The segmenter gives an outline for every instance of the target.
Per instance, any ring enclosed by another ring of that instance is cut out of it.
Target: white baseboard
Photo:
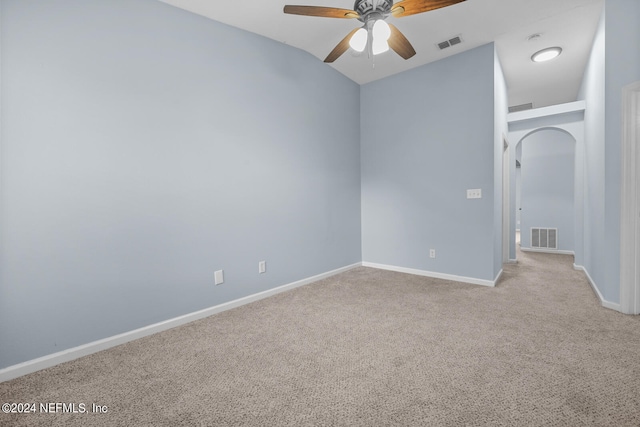
[[[584,272],[592,288],[600,301],[602,306],[609,309],[621,312],[621,307],[619,303],[614,303],[607,300],[603,297],[597,286],[592,278],[589,273],[584,266],[573,264],[574,269],[580,271]]]
[[[181,316],[127,332],[58,352],[8,367],[0,370],[0,382],[6,381],[91,354],[150,335],[160,332],[231,309],[250,303],[305,285],[309,284],[352,269],[361,266],[361,263],[356,263],[261,292]]]
[[[497,281],[502,274],[502,269],[494,281],[447,274],[415,269],[381,264],[368,262],[362,262],[362,266],[410,274],[435,278],[453,281],[473,284],[485,286],[494,287]]]
[[[546,249],[530,248],[522,247],[521,245],[520,250],[521,250],[525,252],[535,252],[542,253],[557,254],[572,255],[576,256],[574,251],[560,250]]]

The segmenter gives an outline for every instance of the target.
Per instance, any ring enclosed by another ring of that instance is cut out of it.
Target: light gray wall
[[[494,280],[494,169],[495,147],[494,114],[494,45],[489,44],[361,87],[362,245],[363,261],[488,280]],[[483,199],[466,200],[466,189],[482,188]],[[430,248],[436,249],[436,259],[429,259]]]
[[[543,129],[528,136],[521,143],[522,147],[521,188],[521,244],[523,248],[531,248],[530,233],[531,227],[558,228],[558,250],[574,252],[574,189],[575,139],[564,131],[553,129]]]
[[[502,269],[503,257],[502,258],[503,246],[503,168],[505,151],[504,146],[504,140],[507,139],[508,144],[508,126],[507,122],[508,106],[508,96],[506,82],[501,64],[496,50],[494,48],[494,191],[494,212],[493,216],[494,220],[493,226],[494,240],[493,274],[495,278]]]
[[[360,169],[359,86],[307,53],[261,37],[202,18],[153,0],[79,0],[37,1],[3,0],[1,9],[2,67],[2,185],[1,189],[3,248],[0,264],[0,368],[205,308],[360,261]],[[224,268],[225,284],[213,286],[213,272]],[[267,260],[267,274],[257,275],[257,262]]]
[[[636,54],[640,43],[640,3],[635,0],[607,0],[583,80],[579,97],[587,102],[585,117],[586,142],[585,147],[585,256],[584,265],[605,300],[615,303],[619,303],[620,293],[620,217],[621,121],[622,87],[640,80],[640,56]]]
[[[605,21],[603,12],[594,41],[590,57],[584,75],[579,97],[585,100],[586,104],[585,117],[585,148],[584,153],[585,163],[584,232],[584,267],[599,289],[604,283],[604,264],[602,260],[604,245],[604,172],[605,142],[605,118],[604,114],[605,98],[605,87],[604,83],[605,69]]]
[[[4,294],[2,278],[2,263],[5,243],[4,234],[4,229],[3,225],[4,221],[4,203],[3,190],[4,186],[3,181],[4,174],[3,159],[3,120],[2,107],[4,104],[4,99],[2,95],[2,82],[3,80],[2,75],[3,65],[2,36],[3,32],[2,5],[3,0],[0,0],[0,301],[4,298]],[[2,337],[2,331],[0,328],[0,340]],[[0,303],[0,309],[2,308],[1,301]]]
[[[515,202],[516,213],[515,220],[516,218],[515,225],[516,230],[520,230],[521,220],[521,167],[516,167],[515,174],[515,189],[516,193]],[[521,164],[522,152],[522,144],[519,144],[516,149],[516,158]]]
[[[606,0],[605,26],[606,30],[605,45],[605,136],[604,179],[605,184],[604,203],[604,222],[605,241],[602,254],[605,261],[604,278],[601,291],[608,301],[619,302],[620,282],[620,227],[621,185],[622,109],[622,88],[640,80],[640,0]]]

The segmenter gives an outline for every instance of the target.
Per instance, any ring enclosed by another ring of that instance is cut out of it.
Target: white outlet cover
[[[259,264],[259,273],[261,274],[266,272],[266,261],[260,261]]]
[[[218,270],[217,272],[216,270],[214,275],[215,281],[215,285],[219,285],[223,283],[224,281],[224,275],[223,270]]]
[[[467,189],[467,199],[478,199],[482,198],[482,190],[480,189]]]

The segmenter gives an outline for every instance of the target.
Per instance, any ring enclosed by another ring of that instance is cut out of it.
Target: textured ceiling
[[[402,18],[388,18],[409,40],[417,52],[415,56],[405,61],[392,51],[374,57],[374,62],[365,55],[356,56],[349,51],[329,65],[359,84],[363,84],[459,53],[495,41],[509,89],[509,105],[515,105],[532,102],[537,107],[575,101],[603,5],[603,0],[468,0],[450,7]],[[353,3],[348,0],[294,0],[290,1],[238,0],[231,3],[224,3],[207,0],[159,0],[172,5],[307,51],[322,61],[333,48],[348,32],[362,24],[355,20],[311,17],[283,14],[284,4],[313,5],[352,9]],[[529,59],[534,52],[549,46],[560,46],[564,49],[561,57],[546,63],[534,63]],[[437,43],[459,35],[464,40],[461,44],[442,50],[437,47]],[[541,34],[536,39],[528,40],[531,34]]]

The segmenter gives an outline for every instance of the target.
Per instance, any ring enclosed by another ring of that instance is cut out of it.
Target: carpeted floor
[[[640,319],[601,308],[583,273],[572,270],[572,256],[519,252],[519,264],[506,266],[503,278],[495,289],[366,268],[361,268],[245,306],[71,362],[0,384],[0,402],[37,402],[84,403],[90,413],[93,403],[107,406],[107,413],[0,415],[0,425],[131,426],[145,425],[266,426],[640,426]]]

